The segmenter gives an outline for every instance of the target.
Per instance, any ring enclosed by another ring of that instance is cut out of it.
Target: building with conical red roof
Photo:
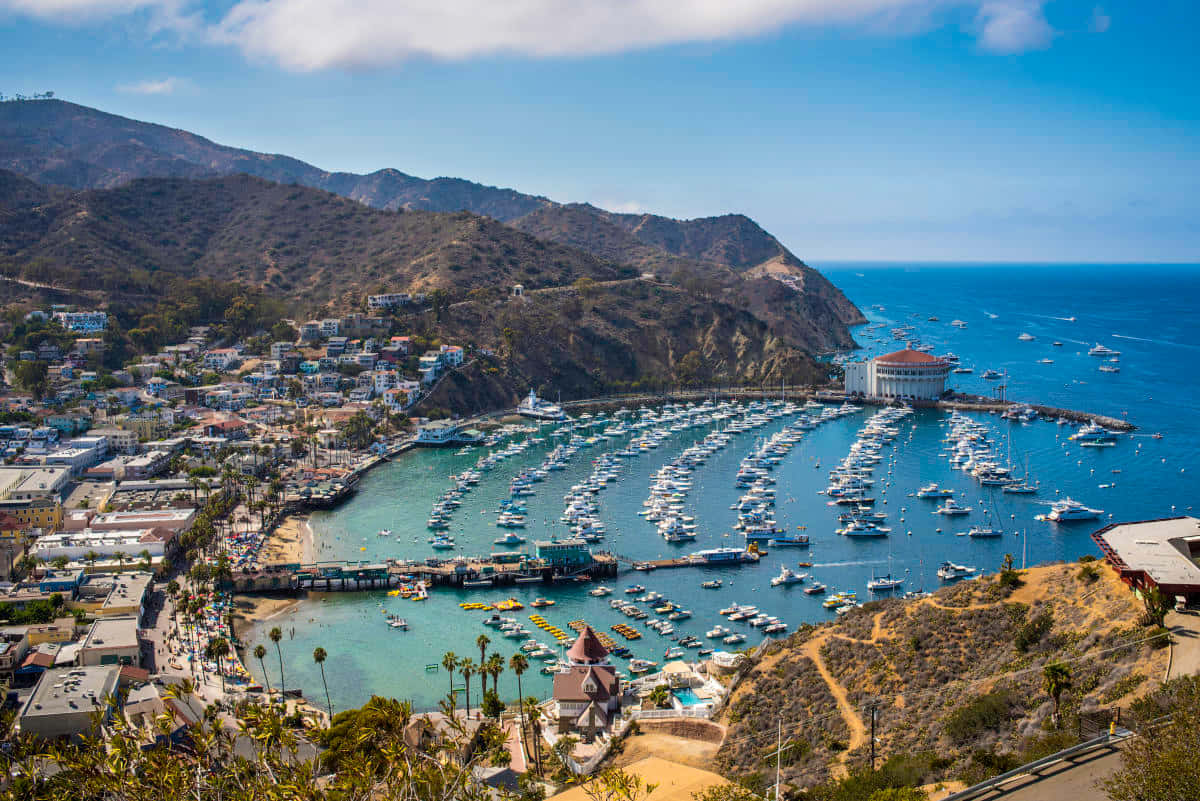
[[[892,400],[935,400],[945,393],[945,383],[950,371],[950,363],[926,353],[908,348],[900,350],[864,361],[848,362],[844,365],[846,393],[865,397]]]
[[[614,716],[620,709],[620,683],[614,667],[607,662],[609,653],[590,626],[585,625],[576,640],[566,652],[568,667],[554,675],[553,686],[554,715],[559,733],[578,733],[586,741],[591,741],[600,732],[608,729]]]

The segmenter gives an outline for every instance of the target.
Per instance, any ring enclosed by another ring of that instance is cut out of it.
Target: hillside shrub
[[[1093,583],[1100,578],[1100,572],[1097,567],[1091,564],[1086,564],[1077,572],[1077,578],[1086,583]]]
[[[995,729],[1012,717],[1011,712],[1014,700],[1010,690],[995,690],[978,696],[951,712],[945,722],[945,733],[953,740],[960,743],[970,740],[982,732]]]
[[[1053,626],[1053,612],[1047,608],[1023,625],[1018,631],[1013,643],[1019,652],[1024,653],[1043,639]]]

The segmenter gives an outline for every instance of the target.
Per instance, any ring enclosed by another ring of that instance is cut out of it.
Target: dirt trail
[[[836,702],[839,712],[850,730],[849,742],[846,749],[838,754],[837,759],[831,770],[835,776],[841,778],[849,773],[845,763],[850,753],[867,743],[866,726],[850,701],[845,690],[828,669],[820,653],[821,648],[829,638],[828,634],[809,640],[804,647],[804,652],[812,661]]]

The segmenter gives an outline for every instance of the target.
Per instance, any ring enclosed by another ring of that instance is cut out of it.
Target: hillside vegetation
[[[772,647],[751,670],[727,706],[728,735],[716,759],[725,775],[759,778],[774,772],[775,724],[782,714],[785,749],[781,767],[786,781],[800,788],[867,767],[871,708],[877,707],[878,762],[902,763],[914,784],[944,780],[977,781],[1074,742],[1074,718],[1080,711],[1126,703],[1152,686],[1163,671],[1167,656],[1164,638],[1135,645],[1156,632],[1142,625],[1143,607],[1109,569],[1064,563],[1023,572],[1025,584],[1015,590],[992,577],[953,586],[921,601],[873,601],[833,622],[804,629]],[[1052,724],[1054,705],[1044,687],[1044,667],[1060,662],[1066,666],[1070,685],[1061,696],[1062,725]]]

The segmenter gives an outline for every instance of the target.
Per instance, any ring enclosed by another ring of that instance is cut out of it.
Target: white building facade
[[[950,371],[950,364],[923,352],[905,349],[864,361],[848,362],[844,365],[845,377],[845,391],[849,394],[856,394],[871,398],[931,400],[939,398],[945,391],[945,383]]]

